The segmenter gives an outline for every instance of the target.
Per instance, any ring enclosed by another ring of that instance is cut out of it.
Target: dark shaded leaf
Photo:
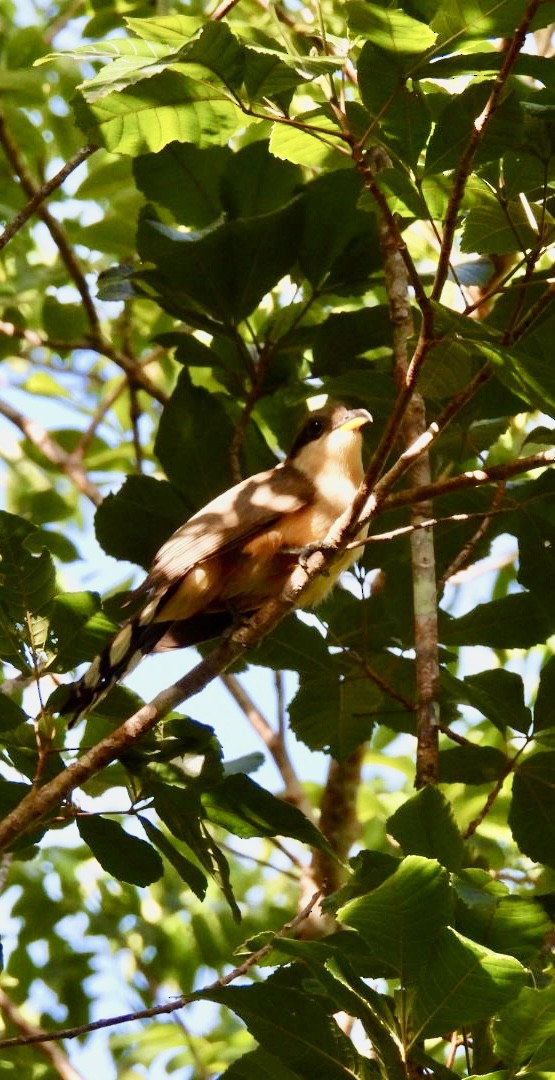
[[[203,901],[206,893],[207,883],[206,877],[193,862],[183,856],[158,828],[154,826],[146,817],[139,815],[139,819],[149,839],[174,868],[186,885],[188,885],[197,897]]]
[[[517,763],[513,784],[512,800],[508,820],[513,836],[521,851],[532,859],[555,866],[555,751],[534,753],[521,763]]]
[[[99,815],[80,815],[77,819],[77,824],[80,835],[104,870],[118,880],[141,886],[145,886],[159,879],[163,872],[163,865],[159,855],[152,846],[139,838],[130,835],[116,822]]]
[[[243,837],[281,835],[295,838],[310,846],[329,851],[327,842],[319,831],[298,808],[278,798],[265,790],[249,777],[243,774],[234,774],[225,778],[222,783],[203,794],[202,803],[208,819],[236,835]]]
[[[522,592],[503,597],[477,606],[466,615],[443,623],[441,636],[446,645],[464,645],[479,644],[496,648],[528,648],[536,644],[544,642],[550,635],[555,627],[555,615],[550,616],[534,594]]]
[[[116,495],[108,494],[96,512],[95,527],[98,541],[107,553],[117,558],[135,562],[147,569],[160,545],[189,517],[193,507],[184,503],[181,496],[170,483],[145,476],[129,476]]]
[[[145,154],[134,159],[133,170],[137,185],[149,201],[156,202],[170,210],[177,221],[200,229],[212,222],[222,214],[220,184],[232,154],[228,147],[211,146],[201,149],[193,144],[172,142],[156,154]]]

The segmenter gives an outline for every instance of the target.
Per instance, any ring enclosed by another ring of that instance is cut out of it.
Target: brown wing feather
[[[172,586],[194,567],[215,556],[223,555],[270,526],[284,515],[291,514],[310,503],[313,497],[313,484],[290,463],[286,462],[272,469],[252,476],[220,495],[180,527],[158,551],[148,576],[138,592],[159,591]]]

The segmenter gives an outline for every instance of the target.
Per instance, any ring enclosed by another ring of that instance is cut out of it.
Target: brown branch
[[[439,656],[438,647],[438,607],[433,530],[420,527],[410,533],[416,690],[415,710],[416,714],[417,744],[415,785],[420,787],[428,783],[437,783],[439,770],[438,717]],[[409,274],[398,245],[398,228],[392,225],[390,212],[386,215],[378,206],[377,225],[392,329],[393,349],[393,375],[404,409],[399,431],[406,449],[410,449],[427,431],[425,400],[414,387],[419,365],[414,357],[409,365],[408,343],[415,331],[409,297]],[[427,484],[432,480],[429,452],[427,448],[410,463],[410,478],[417,487]],[[380,148],[374,148],[366,157],[374,174],[391,165],[388,156]],[[420,502],[411,507],[412,525],[418,525],[433,512],[430,504]],[[431,335],[431,312],[426,299],[420,341],[424,344]],[[423,359],[426,350],[423,344],[419,354]]]
[[[42,338],[35,331],[18,327],[14,324],[0,321],[0,334],[20,339],[32,346],[56,351],[65,350],[91,350],[111,360],[124,371],[128,380],[165,406],[169,396],[149,378],[145,369],[166,351],[159,347],[154,347],[142,362],[124,352],[117,349],[102,335],[92,336],[72,341],[59,340],[48,338]]]
[[[37,188],[29,175],[25,186],[20,178],[22,186],[28,195],[35,189],[27,204],[11,221],[0,235],[0,250],[2,250],[33,214],[38,210],[41,205],[56,189],[62,185],[70,174],[100,147],[89,144],[80,149],[51,179]],[[2,140],[2,130],[4,127],[4,139],[5,137],[5,121],[0,113],[0,140]],[[8,154],[3,141],[2,142],[14,170],[20,175],[14,161]],[[18,158],[19,168],[23,168],[22,161]],[[12,146],[9,153],[13,153]]]
[[[460,571],[469,561],[478,544],[489,528],[493,518],[499,510],[504,500],[506,491],[506,485],[504,481],[500,481],[492,501],[490,511],[483,516],[480,524],[472,536],[458,553],[444,572],[438,584],[441,588],[446,581]]]
[[[373,543],[388,541],[404,536],[409,535],[417,529],[435,527],[442,524],[461,523],[476,519],[483,520],[486,516],[488,519],[495,514],[505,513],[505,509],[498,509],[485,512],[464,512],[438,517],[425,518],[417,523],[399,527],[380,533],[374,533],[369,536],[353,541],[346,545],[346,550],[353,550],[371,545]]]
[[[224,685],[246,717],[248,721],[266,745],[285,784],[284,798],[302,810],[306,817],[313,821],[314,816],[312,807],[302,788],[286,748],[283,737],[274,730],[260,711],[235,675],[223,673],[221,678]]]
[[[388,424],[381,442],[370,464],[353,505],[351,518],[348,527],[349,533],[355,533],[357,524],[376,514],[378,509],[383,505],[392,486],[409,470],[416,459],[429,448],[444,430],[448,424],[475,395],[479,388],[491,378],[492,372],[488,365],[484,365],[462,391],[455,395],[439,416],[411,446],[404,450],[392,467],[378,480],[376,479],[384,458],[394,444],[396,432],[392,425]],[[426,492],[422,498],[434,497],[433,485],[427,485],[422,490]],[[403,506],[418,501],[414,498],[403,501]]]
[[[55,811],[73,790],[114,760],[157,724],[164,715],[183,701],[200,692],[248,649],[253,647],[269,633],[300,600],[313,579],[332,565],[343,549],[338,540],[350,515],[348,510],[330,532],[323,549],[313,552],[303,565],[297,565],[293,570],[280,596],[268,601],[247,621],[225,636],[209,655],[173,685],[163,690],[149,703],[145,705],[41,788],[32,791],[24,797],[17,807],[0,821],[0,851],[9,847],[18,836]]]
[[[62,449],[51,437],[47,431],[38,422],[30,420],[6,402],[0,401],[0,413],[17,427],[33,446],[41,452],[47,460],[70,478],[80,492],[88,497],[93,504],[98,506],[103,499],[99,490],[90,480],[86,471],[76,458]]]
[[[512,758],[508,759],[495,785],[489,794],[480,812],[469,824],[463,833],[463,839],[467,840],[474,834],[489,812],[492,806],[501,792],[506,779],[514,770],[517,761],[526,748],[528,742],[525,742]]]
[[[444,223],[443,237],[435,279],[431,294],[432,300],[439,300],[449,272],[449,266],[460,206],[478,147],[500,103],[501,95],[513,67],[523,46],[530,23],[543,0],[529,0],[522,18],[508,44],[503,63],[495,78],[488,100],[480,116],[476,118],[472,131],[460,158],[458,167],[454,175],[452,190],[446,212]]]
[[[111,360],[124,371],[131,383],[139,389],[145,391],[148,395],[164,406],[169,399],[168,394],[157,386],[148,375],[145,368],[157,358],[159,350],[153,350],[153,354],[149,356],[141,363],[135,358],[115,348],[101,334],[94,338],[94,334],[87,345]]]
[[[98,316],[85,276],[61,225],[42,204],[44,196],[42,195],[43,187],[39,187],[27,168],[17,145],[10,132],[3,115],[0,111],[0,144],[11,167],[18,178],[22,188],[30,199],[35,202],[34,209],[46,226],[75,285],[80,294],[93,336],[101,334]],[[97,147],[91,147],[90,154]]]
[[[314,850],[310,872],[310,879],[319,885],[325,896],[337,890],[345,879],[345,861],[353,844],[359,839],[361,830],[357,809],[357,799],[361,781],[361,773],[365,750],[364,743],[342,761],[331,759],[321,801],[319,828],[329,843],[334,855],[326,851]],[[310,929],[322,932],[321,922],[315,920],[315,925]]]
[[[385,496],[381,501],[381,509],[386,510],[436,497],[469,487],[473,487],[488,483],[497,483],[530,471],[555,464],[555,449],[550,449],[524,458],[494,466],[485,466],[479,469],[471,470],[448,479],[434,482],[421,488],[411,488]]]
[[[8,996],[4,989],[0,988],[0,1010],[7,1022],[12,1024],[22,1034],[13,1040],[3,1040],[14,1045],[26,1045],[31,1042],[38,1042],[38,1050],[48,1061],[53,1071],[63,1080],[82,1080],[82,1075],[69,1062],[65,1053],[56,1046],[49,1045],[46,1041],[51,1039],[50,1033],[45,1032],[25,1019],[17,1007]]]
[[[22,1037],[0,1040],[0,1050],[17,1046],[57,1040],[75,1038],[94,1031],[139,1020],[171,1014],[194,1002],[210,996],[210,992],[225,987],[246,974],[270,954],[277,940],[288,937],[299,928],[309,916],[320,898],[321,893],[315,892],[306,905],[297,915],[272,934],[272,940],[248,956],[245,961],[223,976],[202,989],[180,997],[168,1003],[122,1015],[114,1016],[89,1023],[48,1033],[36,1034],[27,1038]]]
[[[222,0],[214,12],[210,15],[210,19],[215,21],[223,19],[237,4],[240,0]]]

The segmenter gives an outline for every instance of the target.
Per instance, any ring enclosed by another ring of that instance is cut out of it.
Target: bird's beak
[[[357,430],[366,424],[373,421],[372,415],[366,410],[361,408],[362,409],[355,409],[350,411],[346,419],[338,426],[338,430],[346,431]]]

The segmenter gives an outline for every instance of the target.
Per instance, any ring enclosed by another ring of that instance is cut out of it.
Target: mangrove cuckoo
[[[128,620],[71,690],[63,713],[73,713],[70,726],[95,704],[148,653],[187,646],[215,637],[231,626],[238,616],[246,617],[281,592],[303,548],[323,541],[334,523],[351,504],[363,477],[361,428],[372,419],[367,410],[334,404],[308,415],[286,459],[271,469],[249,477],[215,498],[173,533],[157,552],[146,580],[131,596],[145,599],[141,610]],[[349,549],[334,565],[328,575],[316,577],[301,596],[300,607],[311,606],[323,600],[341,572],[355,560],[356,552]]]

